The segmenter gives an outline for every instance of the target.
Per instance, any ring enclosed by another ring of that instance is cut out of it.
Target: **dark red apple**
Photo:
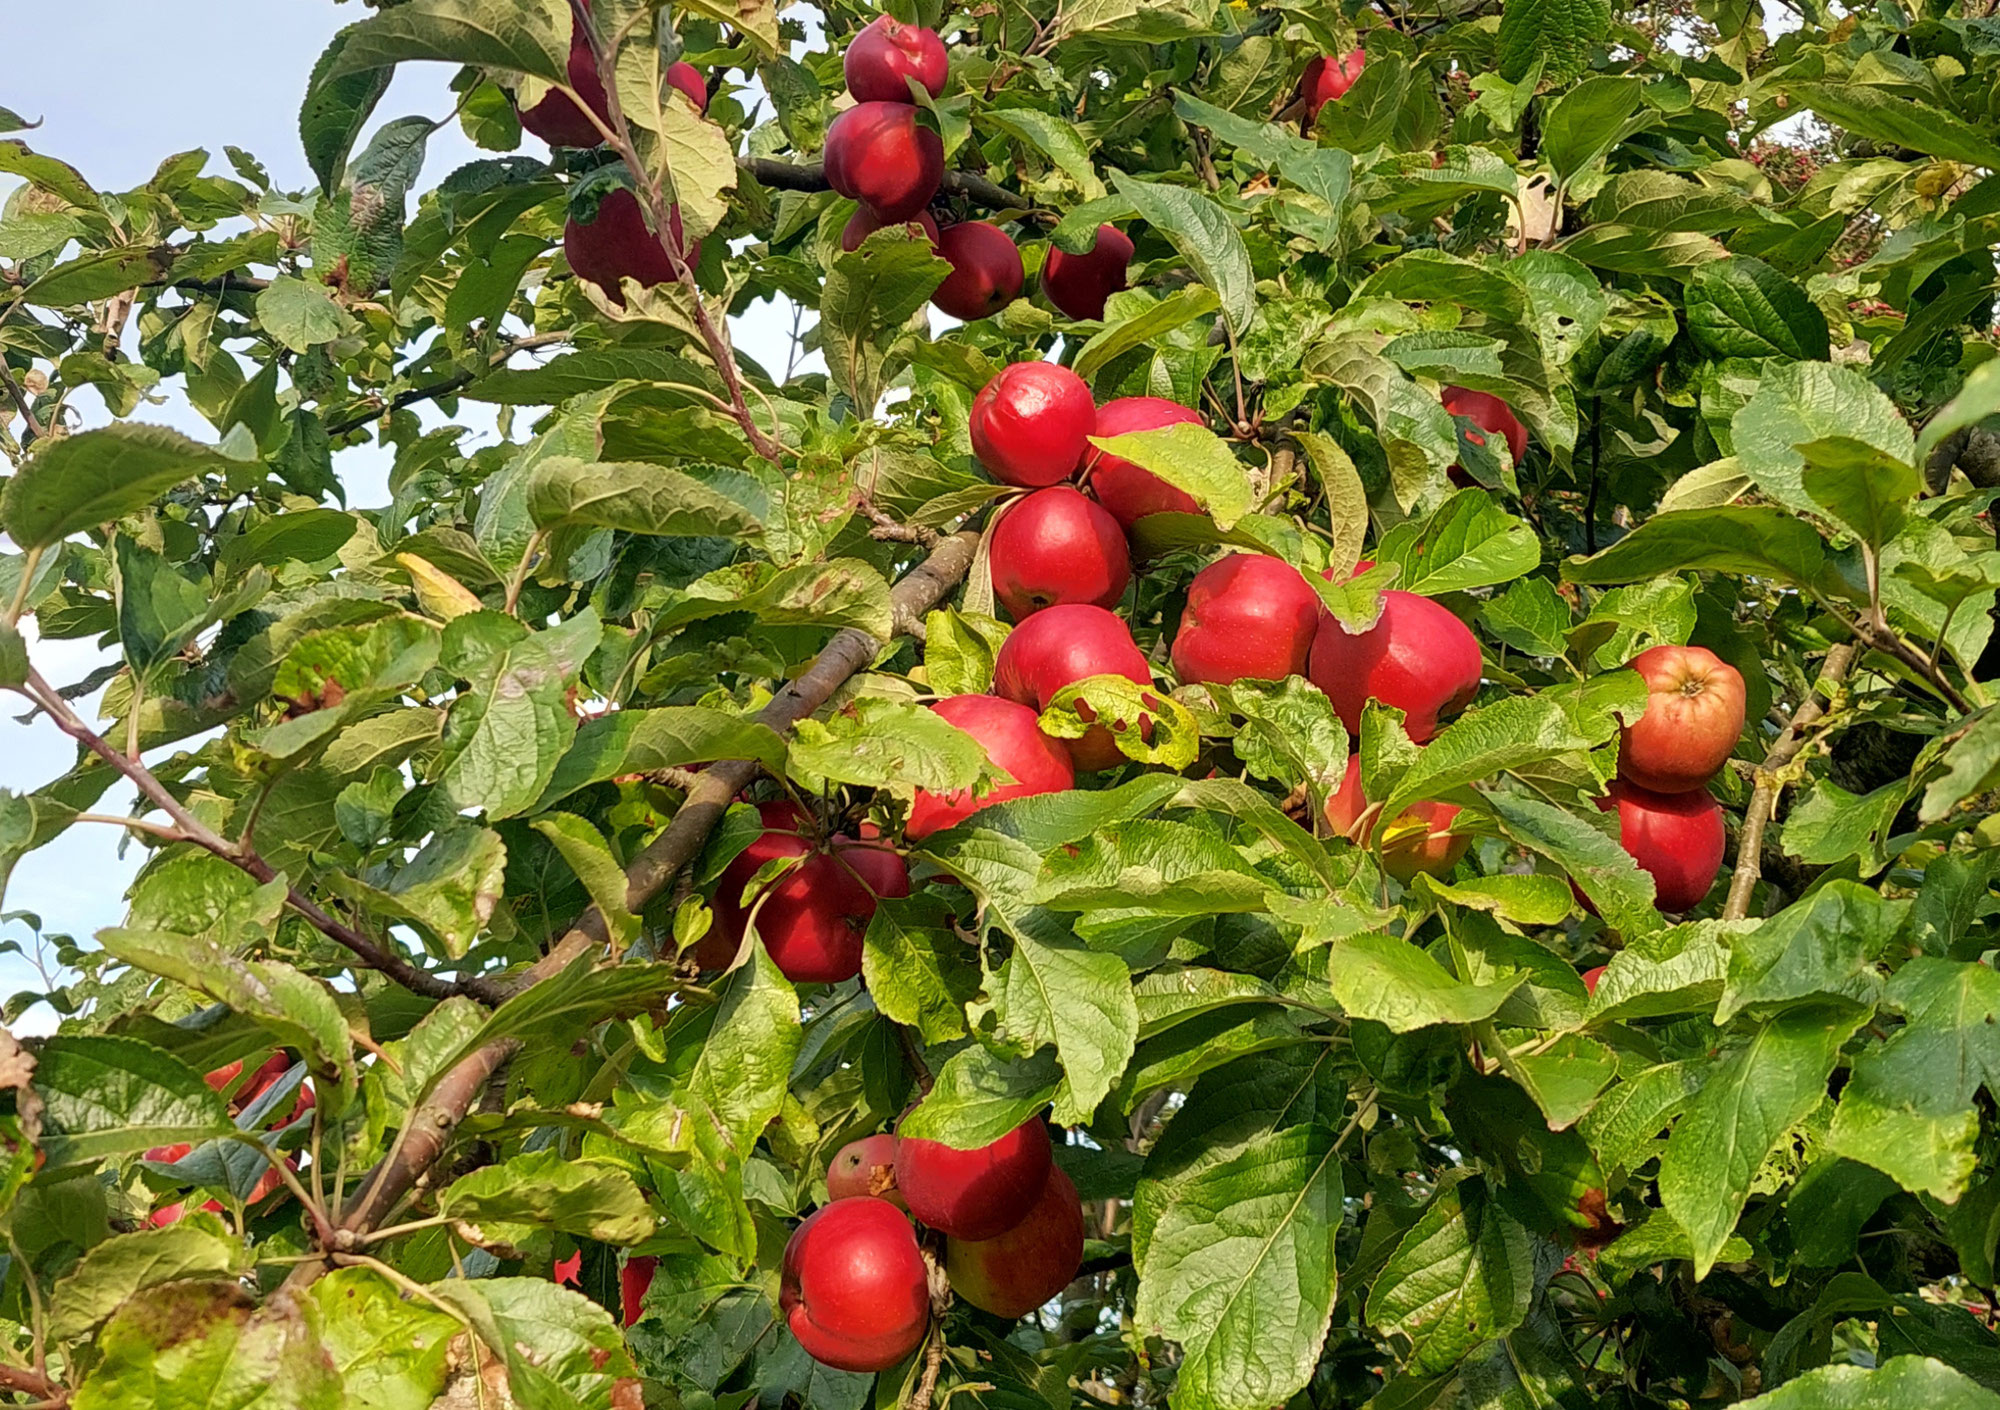
[[[867,205],[885,222],[914,218],[936,194],[943,176],[943,147],[940,135],[918,122],[918,109],[906,102],[863,102],[841,113],[829,127],[825,138],[824,173],[834,192]]]
[[[1127,288],[1127,270],[1136,249],[1131,239],[1113,225],[1102,224],[1091,250],[1081,255],[1070,254],[1051,244],[1041,272],[1042,288],[1056,308],[1074,320],[1102,319],[1108,297]]]
[[[1084,1250],[1084,1223],[1081,1202],[1070,1178],[1052,1163],[1039,1200],[1020,1222],[992,1238],[981,1240],[946,1239],[946,1267],[954,1293],[976,1307],[1004,1318],[1021,1318],[1055,1297],[1076,1278]]]
[[[848,91],[858,103],[883,102],[910,104],[912,96],[906,79],[915,78],[934,99],[942,93],[947,77],[947,52],[938,34],[927,28],[904,23],[885,13],[863,28],[849,43],[843,59],[843,72]]]
[[[693,65],[683,61],[677,61],[670,66],[665,76],[665,83],[686,95],[698,112],[706,112],[709,96],[706,84],[701,74]]]
[[[1203,569],[1192,581],[1170,657],[1181,682],[1227,684],[1241,679],[1276,680],[1305,673],[1312,643],[1324,610],[1319,596],[1296,567],[1276,557],[1248,553],[1229,555]]]
[[[974,399],[968,428],[975,456],[994,478],[1006,484],[1038,489],[1067,479],[1082,461],[1098,417],[1088,385],[1070,369],[1049,362],[1020,362],[1007,365],[986,384]]]
[[[971,1240],[991,1239],[1025,1219],[1041,1197],[1052,1165],[1051,1144],[1044,1124],[1032,1119],[993,1143],[973,1150],[958,1150],[937,1142],[900,1137],[895,1158],[895,1180],[911,1213],[927,1225],[952,1237]]]
[[[1048,607],[1032,615],[1010,633],[995,657],[994,691],[1002,697],[1045,710],[1060,691],[1078,681],[1101,675],[1119,675],[1145,686],[1151,683],[1150,663],[1137,647],[1124,621],[1103,607],[1078,603]],[[1078,739],[1068,741],[1070,754],[1079,770],[1090,771],[1112,768],[1125,758],[1110,730],[1100,724]]]
[[[1644,715],[1621,733],[1619,777],[1657,793],[1677,793],[1703,788],[1725,765],[1742,733],[1745,721],[1745,687],[1740,672],[1700,646],[1660,645],[1644,651],[1627,664],[1646,681],[1650,695]]]
[[[1189,495],[1125,459],[1091,447],[1084,459],[1090,493],[1129,531],[1141,517],[1160,512],[1201,513],[1200,505]],[[1181,424],[1202,424],[1199,412],[1162,398],[1129,397],[1113,400],[1097,410],[1092,436],[1106,438]]]
[[[884,221],[865,205],[860,205],[847,223],[840,238],[842,252],[852,253],[870,235],[889,225],[901,224],[918,228],[935,246],[940,238],[939,227],[927,211],[921,211],[912,219],[902,222]]]
[[[836,835],[821,845],[814,835],[812,820],[788,801],[759,807],[766,831],[724,870],[713,902],[714,926],[696,949],[697,962],[704,968],[721,968],[735,956],[754,907],[758,933],[773,962],[793,982],[835,983],[859,975],[866,931],[880,898],[910,895],[908,871],[900,856],[885,846]],[[774,860],[804,858],[746,907],[741,894],[761,868]]]
[[[894,1170],[898,1139],[893,1133],[880,1133],[849,1142],[837,1152],[830,1163],[826,1179],[829,1200],[836,1200],[862,1196],[875,1196],[903,1208],[904,1202],[895,1182]]]
[[[1657,909],[1678,914],[1692,908],[1705,898],[1721,868],[1727,841],[1723,813],[1715,799],[1704,790],[1658,794],[1622,780],[1612,783],[1603,805],[1617,807],[1622,846],[1655,881]]]
[[[930,708],[982,745],[993,764],[1016,780],[976,797],[970,789],[941,795],[918,789],[905,831],[910,840],[918,840],[960,822],[982,808],[1021,797],[1064,791],[1075,786],[1074,764],[1064,742],[1050,738],[1040,730],[1035,709],[993,695],[960,695],[936,701]]]
[[[589,108],[589,113],[563,90],[552,90],[529,109],[517,111],[522,128],[553,147],[591,148],[599,145],[605,138],[588,113],[609,122],[608,99],[596,60],[585,33],[573,21],[571,45],[566,67],[570,86]]]
[[[1106,510],[1072,487],[1060,485],[1032,492],[1007,509],[993,528],[989,550],[994,595],[1018,623],[1043,608],[1069,603],[1086,603],[1109,609],[1120,600],[1130,580],[1129,552],[1122,529]]]
[[[1463,708],[1478,691],[1483,667],[1478,641],[1460,619],[1438,603],[1412,593],[1392,590],[1382,593],[1382,614],[1374,628],[1353,635],[1329,612],[1320,623],[1309,659],[1309,678],[1327,694],[1351,735],[1358,735],[1363,707],[1370,698],[1405,712],[1405,731],[1419,744],[1436,734],[1439,719]]]
[[[931,302],[943,312],[966,321],[982,319],[1000,311],[1020,295],[1024,282],[1024,269],[1016,242],[995,226],[984,222],[964,222],[944,228],[936,242],[940,253],[954,268],[933,294]]]
[[[629,1256],[620,1271],[622,1325],[628,1329],[642,1318],[644,1311],[643,1302],[655,1275],[657,1258],[652,1256]]]
[[[1412,804],[1385,830],[1379,818],[1363,820],[1370,806],[1361,786],[1359,754],[1351,754],[1341,786],[1327,801],[1325,813],[1329,826],[1337,834],[1366,847],[1377,830],[1382,831],[1382,865],[1386,872],[1407,885],[1420,871],[1440,878],[1449,874],[1471,845],[1471,836],[1452,835],[1449,827],[1461,810],[1457,805],[1427,800]]]
[[[564,230],[565,255],[575,275],[596,285],[613,304],[624,306],[622,279],[631,278],[648,288],[677,281],[678,275],[656,235],[648,226],[637,197],[629,190],[615,188],[605,191],[589,222],[572,215]],[[700,243],[685,241],[677,205],[669,214],[670,235],[690,268],[700,260]]]
[[[1306,106],[1305,125],[1309,131],[1314,125],[1320,110],[1328,101],[1337,101],[1346,94],[1363,71],[1366,55],[1363,49],[1358,48],[1344,55],[1315,57],[1308,65],[1302,78],[1300,95]]]
[[[930,1311],[927,1272],[907,1216],[883,1200],[863,1197],[836,1201],[813,1213],[791,1236],[782,1258],[780,1308],[789,1328],[808,1354],[823,1364],[846,1371],[873,1372],[888,1369],[915,1351],[927,1330]]]

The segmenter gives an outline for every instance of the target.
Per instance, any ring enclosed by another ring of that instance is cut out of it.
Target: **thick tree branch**
[[[39,1402],[51,1404],[67,1404],[69,1391],[52,1380],[44,1373],[0,1364],[0,1392],[25,1394],[36,1397]]]
[[[1771,746],[1756,772],[1752,797],[1738,841],[1736,866],[1721,918],[1737,921],[1746,918],[1753,891],[1760,877],[1764,833],[1773,815],[1781,785],[1780,774],[1804,748],[1810,729],[1823,717],[1832,702],[1817,692],[1802,702]],[[1857,653],[1857,646],[1845,642],[1830,648],[1818,679],[1830,686],[1839,686],[1851,669]]]
[[[567,332],[553,332],[533,335],[510,341],[491,355],[486,368],[463,370],[435,384],[405,391],[382,403],[378,397],[371,409],[329,424],[326,429],[329,436],[336,438],[358,430],[388,413],[416,404],[450,395],[467,387],[487,373],[504,366],[513,356],[521,352],[567,342],[571,335]]]

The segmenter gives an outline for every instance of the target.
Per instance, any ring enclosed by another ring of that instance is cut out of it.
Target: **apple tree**
[[[69,829],[115,829],[138,866],[121,925],[73,938],[45,916],[47,1036],[0,1035],[0,1402],[47,1409],[506,1407],[1337,1407],[2000,1406],[2000,977],[1995,495],[1999,490],[2000,21],[1972,7],[1492,0],[1456,4],[849,0],[371,0],[309,75],[298,126],[315,186],[280,190],[251,152],[169,154],[141,188],[102,190],[26,120],[0,109],[0,457],[0,689],[76,745],[70,769],[0,803],[0,878]],[[377,110],[399,65],[448,65],[456,109],[394,118]],[[447,122],[492,154],[425,186],[422,157]],[[55,641],[96,642],[109,665],[79,680],[44,669]],[[389,465],[385,505],[351,493],[358,446]],[[784,367],[735,346],[782,319],[794,329]],[[156,424],[170,396],[208,423],[197,437]]]

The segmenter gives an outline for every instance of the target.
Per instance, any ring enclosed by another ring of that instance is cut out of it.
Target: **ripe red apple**
[[[782,1258],[780,1307],[789,1328],[808,1354],[825,1365],[856,1372],[884,1371],[914,1352],[927,1330],[929,1311],[928,1275],[908,1218],[884,1200],[862,1197],[834,1201],[807,1218],[791,1236]]]
[[[1102,319],[1108,297],[1127,288],[1127,270],[1136,249],[1131,239],[1113,225],[1102,224],[1090,251],[1079,255],[1070,254],[1051,244],[1042,268],[1041,286],[1055,307],[1073,320]]]
[[[935,196],[943,176],[943,147],[940,135],[918,122],[918,109],[906,102],[864,102],[841,113],[829,127],[825,138],[824,173],[830,186],[840,195],[865,203],[885,222],[913,218]]]
[[[1090,447],[1084,461],[1091,493],[1129,531],[1141,517],[1158,512],[1201,513],[1200,506],[1192,497],[1127,460]],[[1097,410],[1092,436],[1106,438],[1182,424],[1202,424],[1199,412],[1160,398],[1130,397],[1112,400]]]
[[[1120,600],[1130,580],[1130,558],[1123,530],[1107,511],[1072,487],[1061,485],[1035,491],[1005,510],[994,527],[988,549],[995,596],[1018,623],[1041,609],[1067,603],[1086,603],[1109,609]]]
[[[954,1293],[974,1306],[1004,1318],[1021,1318],[1055,1297],[1075,1278],[1082,1261],[1084,1242],[1083,1210],[1074,1185],[1062,1169],[1051,1164],[1040,1198],[1018,1224],[987,1240],[946,1239],[946,1267]]]
[[[1703,901],[1723,864],[1727,833],[1719,804],[1704,790],[1667,794],[1652,792],[1620,779],[1612,784],[1602,806],[1617,806],[1622,846],[1655,881],[1657,908],[1663,912],[1684,912]]]
[[[968,428],[975,456],[994,478],[1007,484],[1036,489],[1068,479],[1082,460],[1098,418],[1088,385],[1070,369],[1049,362],[1018,362],[1004,367],[975,395]]]
[[[620,1271],[622,1325],[628,1329],[643,1317],[643,1300],[653,1281],[658,1258],[651,1256],[629,1256]]]
[[[205,1083],[214,1091],[221,1092],[242,1073],[244,1060],[240,1059],[208,1072],[204,1076]]]
[[[1587,994],[1594,995],[1608,967],[1604,965],[1599,965],[1582,972],[1581,978],[1586,988]]]
[[[1075,768],[1065,742],[1050,738],[1040,730],[1035,709],[993,695],[961,695],[937,701],[930,708],[983,746],[993,764],[1016,780],[976,797],[970,789],[940,795],[917,789],[905,835],[916,841],[960,822],[982,808],[1017,798],[1068,790],[1075,785]]]
[[[836,1200],[862,1196],[875,1196],[903,1208],[904,1202],[895,1182],[894,1171],[898,1139],[893,1133],[879,1133],[847,1143],[832,1157],[826,1178],[829,1200]]]
[[[553,90],[530,108],[517,111],[522,128],[553,147],[588,148],[598,146],[605,139],[587,112],[565,92]],[[598,117],[609,122],[608,99],[595,56],[583,31],[572,21],[572,42],[566,66],[569,84]]]
[[[676,281],[678,277],[658,238],[648,226],[637,197],[629,190],[614,188],[605,192],[589,222],[572,215],[564,230],[565,256],[575,275],[596,285],[610,301],[622,307],[625,302],[621,281],[629,277],[647,288]],[[686,242],[677,205],[669,213],[670,234],[689,267],[700,261],[700,242]]]
[[[294,1061],[287,1052],[280,1050],[270,1055],[244,1082],[231,1103],[232,1112],[239,1112],[247,1108],[273,1084],[291,1070]],[[227,1086],[226,1080],[218,1086],[212,1079],[216,1074],[210,1074],[210,1085],[218,1091]],[[240,1071],[241,1063],[232,1065]]]
[[[1518,466],[1526,452],[1528,432],[1505,401],[1491,394],[1449,385],[1443,391],[1441,399],[1444,409],[1450,414],[1467,418],[1487,434],[1503,436],[1508,446],[1511,460]]]
[[[941,236],[935,221],[927,211],[921,211],[911,220],[903,222],[884,221],[865,205],[860,205],[847,223],[840,238],[842,252],[852,253],[870,235],[889,225],[898,224],[917,227],[935,246]]]
[[[1641,653],[1628,664],[1646,680],[1650,695],[1644,715],[1621,733],[1619,777],[1658,793],[1677,793],[1703,788],[1724,766],[1745,728],[1745,685],[1739,672],[1704,647],[1660,644]]]
[[[766,831],[725,869],[713,902],[714,926],[696,949],[697,962],[706,969],[725,966],[739,949],[751,911],[741,901],[743,891],[764,865],[781,858],[805,858],[753,901],[758,932],[775,965],[793,982],[840,982],[860,973],[864,935],[880,898],[910,895],[908,871],[900,856],[886,847],[836,835],[823,845],[815,838],[812,820],[788,801],[759,807]]]
[[[931,29],[904,23],[885,13],[863,28],[849,43],[842,62],[847,89],[858,103],[883,102],[910,104],[912,96],[906,80],[914,77],[934,98],[942,93],[947,77],[947,53],[939,36]]]
[[[1203,569],[1192,581],[1170,657],[1181,682],[1227,684],[1241,679],[1276,680],[1305,673],[1312,643],[1324,610],[1318,595],[1296,567],[1274,556],[1242,553],[1229,555]]]
[[[1440,878],[1449,874],[1471,845],[1471,836],[1453,835],[1448,829],[1461,810],[1457,805],[1427,800],[1412,804],[1385,830],[1381,856],[1384,871],[1407,885],[1420,871]],[[1337,834],[1364,846],[1369,845],[1374,832],[1385,827],[1379,818],[1363,821],[1370,804],[1361,787],[1359,754],[1350,754],[1341,786],[1327,801],[1325,813],[1329,826]]]
[[[995,658],[994,691],[1003,697],[1044,710],[1061,690],[1078,681],[1098,675],[1120,675],[1145,686],[1151,683],[1150,663],[1134,642],[1125,622],[1107,609],[1083,602],[1048,607],[1030,616],[1007,636]],[[1091,771],[1113,767],[1124,759],[1110,730],[1100,724],[1080,738],[1068,741],[1070,754],[1078,770]]]
[[[1305,125],[1309,131],[1314,125],[1320,110],[1328,101],[1336,101],[1344,96],[1363,71],[1366,55],[1363,49],[1358,48],[1344,55],[1315,57],[1308,65],[1302,78],[1300,95],[1306,106]]]
[[[677,61],[668,68],[664,81],[667,85],[677,89],[688,97],[698,112],[706,112],[709,96],[706,84],[700,72],[693,65],[683,61]]]
[[[1025,277],[1019,250],[1014,241],[996,226],[983,222],[969,221],[946,227],[936,241],[939,252],[954,268],[933,294],[931,302],[943,312],[966,321],[982,319],[1000,311],[1020,295]]]
[[[1374,628],[1353,635],[1329,612],[1320,623],[1309,659],[1310,679],[1327,694],[1351,735],[1358,735],[1363,705],[1371,698],[1405,712],[1405,728],[1412,740],[1421,744],[1437,732],[1439,718],[1461,710],[1477,693],[1483,670],[1478,642],[1463,622],[1437,602],[1411,593],[1393,590],[1382,593],[1382,614]]]
[[[895,1156],[895,1179],[911,1213],[925,1224],[952,1237],[971,1240],[990,1239],[1013,1227],[1029,1214],[1042,1195],[1052,1163],[1050,1142],[1043,1122],[1034,1118],[991,1144],[972,1150],[957,1150],[937,1142],[900,1137]]]
[[[575,1286],[579,1282],[582,1256],[581,1250],[564,1259],[555,1260],[552,1266],[551,1280],[558,1285]]]

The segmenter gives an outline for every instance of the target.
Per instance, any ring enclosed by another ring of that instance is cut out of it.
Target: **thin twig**
[[[371,409],[329,424],[326,428],[329,437],[336,438],[349,434],[396,410],[449,395],[463,389],[508,361],[518,353],[569,341],[571,334],[565,331],[536,334],[511,341],[491,355],[486,368],[464,370],[438,383],[400,393],[383,404],[378,397]]]
[[[48,435],[46,429],[37,417],[27,394],[4,361],[0,361],[0,385],[4,385],[15,405],[23,417],[27,430],[38,440]]]
[[[940,190],[945,194],[958,197],[1011,219],[1034,219],[1053,223],[1059,219],[1057,213],[1034,207],[1028,199],[976,174],[962,171],[948,171],[942,177]],[[831,189],[821,163],[793,164],[770,158],[742,158],[737,167],[769,189],[816,192]]]

